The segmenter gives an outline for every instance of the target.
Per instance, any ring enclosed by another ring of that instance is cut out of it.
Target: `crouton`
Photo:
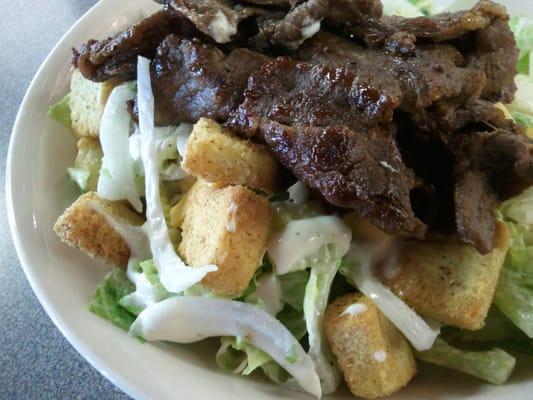
[[[100,208],[118,221],[129,225],[140,225],[145,221],[142,217],[132,211],[126,206],[119,202],[113,202],[101,199],[92,191],[78,198],[59,218],[53,229],[62,241],[72,247],[78,248],[93,258],[98,258],[111,265],[125,267],[130,256],[130,249],[120,234],[107,222],[106,217],[96,210]]]
[[[202,181],[198,181],[193,187],[187,197],[184,208],[184,220],[182,226],[182,241],[179,248],[180,253],[188,265],[195,266],[214,264],[218,266],[218,271],[208,274],[202,283],[219,295],[230,297],[238,297],[249,284],[264,255],[272,213],[268,201],[245,187],[241,186],[231,186],[219,190]]]
[[[77,136],[82,137],[98,137],[102,117],[105,105],[111,92],[116,85],[115,81],[108,81],[100,83],[94,82],[84,78],[80,71],[77,68],[73,73],[71,80],[71,90],[69,103],[71,111],[72,128]]]
[[[328,306],[324,321],[327,340],[337,359],[339,367],[351,392],[356,396],[369,399],[391,395],[406,385],[416,373],[416,364],[413,353],[407,341],[400,332],[379,310],[370,298],[358,293],[351,293],[338,298]]]
[[[392,237],[365,219],[360,217],[356,212],[350,212],[343,217],[343,221],[349,226],[352,231],[352,238],[360,242],[371,242],[375,243],[382,242],[386,243],[390,241]]]
[[[398,250],[396,267],[392,270],[382,265],[379,269],[380,279],[408,304],[421,314],[447,324],[468,330],[476,330],[482,328],[494,295],[495,289],[508,248],[510,234],[504,223],[497,223],[494,251],[482,256],[472,245],[457,243],[408,242]]]
[[[86,191],[96,191],[101,167],[102,163],[103,153],[100,143],[97,139],[83,137],[78,140],[77,145],[78,153],[75,162],[75,168],[87,171],[89,175],[86,182],[85,187],[81,187]]]
[[[186,146],[185,156],[181,167],[190,174],[221,187],[233,184],[243,185],[255,189],[259,189],[269,192],[276,192],[279,170],[278,162],[266,146],[241,139],[233,135],[231,131],[212,120],[203,118],[196,123]]]

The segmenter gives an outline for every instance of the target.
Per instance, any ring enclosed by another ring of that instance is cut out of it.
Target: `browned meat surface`
[[[310,187],[318,190],[332,204],[357,210],[360,214],[382,228],[390,232],[423,237],[426,227],[415,217],[410,204],[410,191],[414,186],[414,175],[404,165],[394,139],[393,111],[398,104],[395,99],[370,86],[359,82],[354,74],[347,70],[296,62],[287,58],[282,58],[266,64],[250,78],[244,101],[230,121],[231,126],[249,135],[259,135],[270,146],[281,162]]]
[[[417,18],[383,17],[381,0],[157,0],[165,9],[114,37],[82,46],[74,61],[87,78],[98,81],[114,78],[121,80],[134,79],[137,55],[151,58],[157,124],[166,125],[197,121],[200,117],[211,117],[234,128],[240,134],[268,144],[286,168],[336,207],[349,208],[391,233],[423,238],[427,229],[436,233],[453,233],[485,253],[492,249],[495,223],[494,211],[497,204],[533,185],[533,144],[516,124],[505,119],[493,103],[511,101],[516,90],[514,82],[518,52],[504,7],[487,0],[481,0],[471,11]]]
[[[363,39],[369,47],[382,47],[386,40],[396,32],[405,32],[413,35],[421,41],[442,42],[463,37],[469,33],[481,30],[492,24],[496,20],[508,21],[509,17],[504,6],[500,5],[489,0],[482,0],[471,10],[453,13],[444,13],[429,17],[405,18],[396,16],[378,17],[362,13],[356,24],[350,23],[346,24],[346,32],[356,37]]]
[[[111,79],[127,80],[135,79],[137,60],[138,55],[152,58],[158,46],[165,37],[172,33],[177,33],[187,36],[196,35],[195,28],[187,20],[168,10],[163,10],[132,26],[114,37],[99,41],[92,40],[81,46],[80,50],[74,54],[74,63],[86,78],[99,82]]]
[[[289,48],[296,48],[305,40],[318,32],[322,20],[328,12],[329,0],[309,0],[301,2],[297,1],[274,1],[254,0],[250,2],[254,4],[246,6],[231,0],[155,0],[170,7],[192,22],[199,30],[219,43],[228,43],[237,34],[240,22],[250,17],[256,17],[260,38],[274,44],[279,44]],[[291,6],[287,12],[279,12],[279,6]],[[276,6],[273,10],[255,7],[254,5],[266,6]]]
[[[249,76],[269,59],[265,56],[245,49],[236,49],[227,55],[214,46],[195,40],[189,40],[174,35],[166,38],[160,46],[152,63],[152,82],[156,107],[156,124],[161,125],[169,125],[184,122],[195,122],[202,117],[207,117],[222,121],[227,119],[230,112],[238,106],[243,98],[243,94]]]
[[[499,41],[492,41],[491,47],[480,42],[473,54],[463,55],[460,50],[451,44],[429,44],[417,46],[406,54],[367,48],[327,32],[321,32],[302,46],[297,54],[300,59],[319,64],[325,64],[349,69],[355,72],[359,78],[379,88],[400,99],[402,111],[409,113],[418,125],[429,131],[439,130],[446,131],[459,129],[475,117],[475,121],[486,121],[488,117],[482,110],[489,114],[494,110],[491,104],[488,109],[480,99],[495,101],[507,101],[515,91],[514,81],[515,67],[517,56],[515,43],[509,28],[499,23],[486,29],[493,31],[500,28]]]

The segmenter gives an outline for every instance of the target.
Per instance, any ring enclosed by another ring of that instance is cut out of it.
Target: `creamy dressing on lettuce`
[[[266,353],[294,377],[300,386],[305,390],[318,398],[322,397],[321,392],[320,382],[311,359],[291,333],[275,318],[257,306],[235,301],[200,297],[175,297],[163,301],[149,307],[141,313],[132,326],[130,332],[135,335],[149,341],[156,341],[161,340],[179,343],[193,343],[209,337],[231,336],[241,338]]]
[[[338,248],[339,253],[348,253],[349,245],[351,238],[351,231],[338,217],[330,216],[320,216],[317,217],[293,221],[289,222],[283,231],[274,234],[269,241],[267,247],[267,252],[274,265],[275,272],[280,275],[308,268],[308,264],[306,258],[317,253],[319,249],[328,244],[335,244]]]

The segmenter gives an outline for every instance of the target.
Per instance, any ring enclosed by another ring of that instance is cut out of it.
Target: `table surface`
[[[5,194],[2,190],[0,211],[0,398],[11,399],[128,399],[126,395],[116,388],[85,361],[63,337],[42,308],[27,281],[17,258],[8,228],[5,203]],[[48,53],[73,23],[95,4],[97,0],[35,0],[30,3],[23,0],[0,0],[0,97],[0,144],[1,164],[5,165],[11,131],[18,108],[33,76]],[[0,187],[5,187],[5,167],[1,175]]]

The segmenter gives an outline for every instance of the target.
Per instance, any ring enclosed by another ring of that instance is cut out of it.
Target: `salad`
[[[209,339],[220,342],[214,359],[222,371],[242,375],[260,372],[277,384],[318,397],[336,392],[343,379],[357,398],[385,397],[402,389],[428,363],[453,369],[496,385],[507,383],[516,364],[516,353],[533,354],[533,100],[533,19],[520,15],[509,17],[504,8],[488,0],[478,2],[414,0],[203,1],[161,0],[162,10],[109,39],[89,41],[74,52],[70,93],[49,109],[49,116],[70,129],[77,139],[78,156],[67,174],[80,190],[80,197],[59,217],[54,228],[60,240],[114,267],[89,300],[89,310],[143,341],[191,343]]]

